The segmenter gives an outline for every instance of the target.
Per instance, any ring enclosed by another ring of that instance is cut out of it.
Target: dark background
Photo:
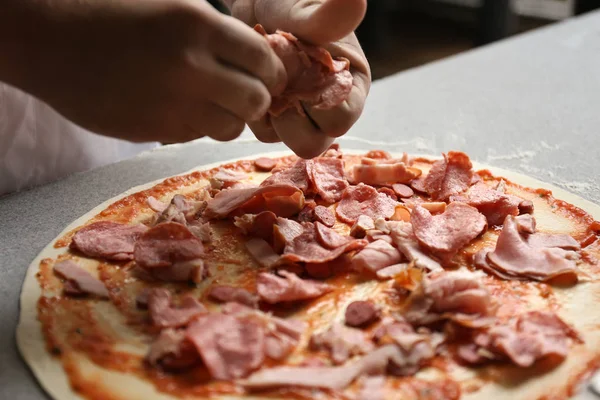
[[[367,14],[363,22],[356,32],[370,63],[374,79],[378,79],[401,71],[443,58],[520,33],[548,25],[558,21],[519,16],[514,11],[514,3],[510,0],[480,0],[481,5],[478,9],[441,3],[433,0],[369,0]],[[578,15],[600,7],[600,0],[576,0],[573,14]],[[224,11],[218,0],[208,0],[216,7]]]

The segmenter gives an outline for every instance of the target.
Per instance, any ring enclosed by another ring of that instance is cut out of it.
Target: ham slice
[[[383,376],[366,376],[361,379],[360,384],[360,389],[357,395],[356,400],[385,400],[385,386],[386,378]]]
[[[333,58],[327,50],[302,42],[290,33],[279,31],[273,34],[267,34],[262,25],[256,25],[255,30],[265,36],[270,45],[281,60],[286,70],[288,79],[286,88],[283,93],[273,98],[269,113],[274,116],[280,115],[289,108],[295,107],[301,115],[305,115],[301,101],[311,105],[315,108],[325,110],[333,108],[344,102],[348,98],[354,81],[352,75],[349,71],[350,61],[344,58]]]
[[[265,333],[264,329],[259,323],[247,318],[242,318],[230,315],[215,313],[200,317],[188,327],[186,334],[187,339],[194,345],[200,355],[212,378],[219,380],[229,380],[241,378],[260,367],[264,360],[264,347]]]
[[[404,222],[397,222],[393,224],[390,234],[393,243],[396,247],[415,267],[430,271],[437,271],[442,270],[442,268],[438,261],[428,255],[422,251],[413,232],[411,224]]]
[[[130,225],[107,221],[99,221],[85,226],[76,232],[69,247],[79,251],[87,256],[119,261],[133,259],[134,247],[136,240],[149,229],[142,224]]]
[[[313,299],[331,291],[332,287],[324,283],[311,280],[303,280],[293,273],[283,270],[279,271],[282,278],[270,273],[259,273],[257,279],[257,292],[260,298],[267,303],[274,304],[282,302],[304,300]]]
[[[398,263],[381,269],[376,272],[377,278],[383,280],[390,279],[401,273],[405,271],[409,268],[410,263]]]
[[[191,345],[186,339],[186,334],[185,330],[177,330],[170,328],[162,330],[159,335],[152,343],[146,357],[146,361],[154,367],[161,366],[168,369],[179,369],[188,368],[199,361],[199,357]]]
[[[347,188],[336,208],[336,214],[342,221],[352,224],[356,222],[361,215],[367,216],[373,219],[382,218],[389,218],[394,215],[396,206],[398,203],[385,194],[377,192],[376,188],[363,184],[359,184],[356,186],[352,186]]]
[[[244,172],[236,171],[228,169],[220,169],[211,177],[210,181],[212,188],[218,189],[227,188],[238,182],[248,179],[248,175]]]
[[[348,244],[354,240],[354,238],[347,236],[341,235],[334,230],[324,225],[319,222],[315,222],[315,226],[317,235],[317,239],[322,246],[329,249],[335,249],[344,246]]]
[[[195,215],[201,212],[205,208],[207,203],[203,200],[197,202],[179,194],[175,194],[170,203],[161,211],[155,215],[152,225],[156,225],[165,222],[176,222],[187,226],[188,221],[193,219]],[[150,205],[150,197],[148,200]]]
[[[387,345],[372,351],[356,361],[347,363],[341,366],[327,367],[317,367],[285,366],[263,369],[253,374],[243,381],[238,382],[249,390],[264,389],[276,387],[296,386],[312,388],[344,389],[358,377],[364,374],[374,375],[384,373],[391,359],[397,357],[401,357],[400,349],[395,345]]]
[[[267,240],[271,240],[273,233],[273,227],[277,222],[277,217],[272,211],[265,211],[256,215],[250,214],[246,214],[240,217],[234,217],[234,225],[238,227],[246,235],[261,238]]]
[[[443,154],[443,159],[435,162],[427,175],[420,185],[415,185],[416,181],[413,181],[412,187],[417,190],[426,192],[431,196],[433,200],[439,200],[443,201],[447,200],[450,196],[459,194],[468,189],[471,184],[474,174],[472,168],[472,164],[468,156],[465,153],[452,151],[447,154]]]
[[[257,296],[242,288],[224,285],[218,285],[210,288],[208,292],[208,297],[212,300],[222,303],[236,302],[252,308],[258,308],[258,296]]]
[[[97,296],[101,298],[109,298],[109,293],[104,284],[90,273],[71,260],[64,260],[55,264],[53,270],[56,274],[67,280],[67,281],[72,287],[68,289],[64,290],[73,294],[89,294]]]
[[[406,320],[416,326],[428,325],[443,319],[449,319],[461,325],[472,327],[484,326],[490,323],[495,308],[492,303],[490,294],[475,275],[467,271],[449,271],[437,273],[430,277],[424,278],[419,286],[412,292],[404,306],[403,315]]]
[[[305,192],[309,191],[310,181],[309,171],[311,171],[313,167],[313,160],[308,160],[300,159],[291,166],[273,174],[262,182],[260,186],[262,187],[286,185],[295,187]]]
[[[288,262],[324,263],[335,259],[345,253],[361,249],[368,243],[365,240],[359,239],[350,240],[344,245],[331,249],[325,248],[319,243],[318,238],[317,228],[314,224],[308,223],[302,223],[304,231],[285,246],[281,261]],[[322,228],[329,229],[323,226]]]
[[[173,306],[171,294],[167,289],[157,288],[152,288],[148,294],[148,310],[153,325],[160,328],[173,328],[185,326],[191,321],[200,315],[207,313],[206,308],[193,297],[187,296],[183,298],[179,307]]]
[[[254,260],[261,266],[266,268],[270,268],[278,264],[280,257],[273,249],[270,244],[263,239],[257,238],[252,238],[246,242],[246,248]]]
[[[402,258],[401,254],[395,247],[383,240],[376,240],[370,243],[354,256],[352,260],[353,267],[358,271],[374,273],[386,267],[399,263]]]
[[[454,202],[450,204],[442,214],[432,216],[430,212],[418,204],[414,209],[411,216],[411,221],[414,233],[420,244],[424,247],[445,258],[450,258],[459,250],[469,243],[483,232],[487,226],[486,218],[476,210],[477,209],[466,204]]]
[[[194,260],[176,262],[171,265],[166,267],[145,269],[144,272],[154,279],[166,282],[188,282],[199,283],[204,279],[206,271],[204,261],[199,258]]]
[[[335,364],[343,364],[352,356],[368,353],[374,349],[374,344],[366,338],[364,333],[359,329],[347,327],[339,323],[334,323],[329,329],[324,332],[312,336],[310,342],[310,347],[314,350],[327,350],[332,360]]]
[[[363,164],[358,164],[353,167],[353,179],[355,183],[361,182],[368,185],[376,185],[374,186],[389,185],[399,183],[403,184],[407,183],[421,175],[421,170],[412,167],[408,167],[402,162],[391,164],[392,163]]]
[[[561,362],[567,357],[571,341],[582,342],[577,332],[554,313],[546,311],[529,311],[514,318],[506,324],[497,324],[486,330],[482,331],[475,335],[473,344],[459,352],[462,359],[469,363],[479,363],[486,360],[507,358],[516,365],[522,367],[530,367],[537,361],[544,358],[551,357],[557,362]]]
[[[337,158],[321,157],[313,158],[313,165],[309,175],[315,192],[320,196],[322,200],[329,204],[339,201],[348,185],[344,172],[344,165],[342,160]]]
[[[464,195],[451,196],[451,200],[464,202],[476,208],[487,218],[488,224],[493,225],[501,225],[508,214],[515,216],[519,214],[519,206],[524,200],[516,196],[507,194],[495,189],[491,188],[486,183],[480,182],[469,188]]]
[[[556,238],[547,234],[530,234],[519,225],[526,221],[530,231],[532,226],[530,221],[534,218],[526,214],[518,217],[507,216],[502,230],[498,238],[495,250],[491,251],[485,249],[478,252],[474,258],[475,265],[504,279],[514,279],[519,280],[532,279],[542,281],[554,280],[559,278],[569,281],[577,281],[577,268],[574,259],[578,254],[558,247],[550,247],[544,246],[558,244],[570,249],[578,249],[578,245],[561,235]]]
[[[436,349],[443,340],[443,336],[440,334],[417,333],[410,324],[402,320],[396,321],[387,321],[375,330],[375,337],[378,343],[383,344],[393,343],[399,348],[400,354],[392,359],[388,368],[388,373],[398,376],[408,376],[413,375],[430,362],[436,354]]]
[[[135,243],[134,256],[135,261],[139,266],[147,269],[154,268],[162,268],[171,267],[179,263],[187,262],[201,258],[204,254],[202,242],[195,236],[190,231],[186,226],[172,222],[167,222],[158,225],[145,232]]]
[[[350,232],[350,236],[358,238],[364,238],[369,230],[375,229],[374,221],[371,217],[364,215],[360,215],[356,221],[351,228]]]
[[[304,232],[304,228],[302,224],[297,222],[293,220],[282,218],[278,218],[275,225],[273,227],[273,238],[274,248],[277,252],[282,253],[286,245],[290,244],[293,240]]]
[[[305,323],[301,321],[292,319],[281,319],[247,307],[237,303],[228,303],[223,306],[223,312],[227,314],[243,318],[250,318],[255,322],[259,323],[265,330],[264,352],[266,356],[275,360],[281,360],[288,356],[294,349],[297,345],[305,329]]]
[[[264,211],[270,211],[279,216],[288,217],[298,213],[304,207],[304,196],[301,190],[294,186],[288,185],[272,185],[253,188],[235,188],[223,190],[216,194],[214,198],[210,199],[203,215],[208,218],[222,218],[226,217],[231,213],[238,210],[247,213],[256,213]]]

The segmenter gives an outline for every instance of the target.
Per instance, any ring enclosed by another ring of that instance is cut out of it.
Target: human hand
[[[275,142],[282,141],[299,155],[307,158],[316,156],[328,147],[335,138],[344,134],[356,121],[362,112],[363,106],[370,87],[371,78],[369,65],[353,31],[363,19],[366,8],[366,0],[225,0],[234,16],[252,26],[259,22],[270,34],[277,29],[289,32],[307,42],[325,47],[335,57],[344,57],[350,60],[353,79],[353,88],[347,100],[335,108],[328,110],[320,110],[304,103],[303,106],[309,118],[302,116],[293,108],[276,117],[271,116],[247,123],[260,141],[267,142]]]
[[[13,25],[23,39],[6,48],[11,55],[12,66],[0,63],[0,79],[19,87],[42,99],[70,120],[94,132],[136,141],[182,142],[205,136],[220,140],[231,140],[239,135],[247,122],[264,116],[270,105],[272,96],[285,88],[286,73],[282,63],[262,36],[237,19],[219,13],[206,2],[194,0],[155,0],[82,2],[77,0],[64,0],[57,2],[30,0],[9,0],[16,9],[15,15],[23,19]]]

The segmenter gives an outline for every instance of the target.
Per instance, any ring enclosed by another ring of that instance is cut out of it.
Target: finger
[[[272,125],[279,137],[294,153],[303,158],[311,158],[317,156],[327,149],[334,139],[324,134],[305,116],[300,115],[296,109],[289,109],[281,115],[272,119]]]
[[[261,118],[267,111],[271,102],[271,96],[265,85],[258,79],[234,68],[224,65],[207,55],[202,55],[196,58],[189,54],[190,62],[197,70],[198,83],[188,83],[197,94],[223,108],[245,121],[251,121]]]
[[[263,24],[269,33],[279,29],[290,32],[302,39],[314,44],[324,44],[337,41],[352,33],[358,26],[364,17],[367,4],[366,0],[260,0],[256,0],[254,10],[256,20]]]
[[[229,141],[237,138],[242,132],[245,126],[244,121],[218,105],[207,102],[202,102],[188,107],[183,118],[181,118],[183,127],[187,133],[187,141],[206,136],[219,141]]]
[[[277,143],[282,141],[277,134],[271,123],[270,118],[267,113],[263,118],[256,121],[248,123],[248,125],[253,132],[256,138],[260,141],[264,143]]]
[[[334,56],[342,56],[349,59],[351,63],[351,72],[353,76],[353,86],[349,95],[345,101],[335,108],[326,110],[320,109],[310,106],[305,107],[307,113],[325,134],[332,137],[338,137],[346,133],[357,120],[361,114],[370,88],[371,81],[370,68],[362,50],[354,34],[352,34],[338,42],[326,47]]]
[[[283,64],[272,49],[264,37],[237,19],[230,17],[224,17],[221,24],[217,27],[214,38],[210,42],[211,49],[217,57],[217,59],[246,72],[262,81],[272,95],[278,95],[283,91],[287,82],[287,74]]]

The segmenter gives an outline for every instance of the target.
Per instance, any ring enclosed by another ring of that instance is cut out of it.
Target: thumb
[[[367,4],[366,0],[256,0],[255,7],[255,14],[257,21],[263,25],[270,33],[277,29],[289,32],[310,43],[320,45],[331,43],[339,40],[349,35],[358,27],[365,15]]]

